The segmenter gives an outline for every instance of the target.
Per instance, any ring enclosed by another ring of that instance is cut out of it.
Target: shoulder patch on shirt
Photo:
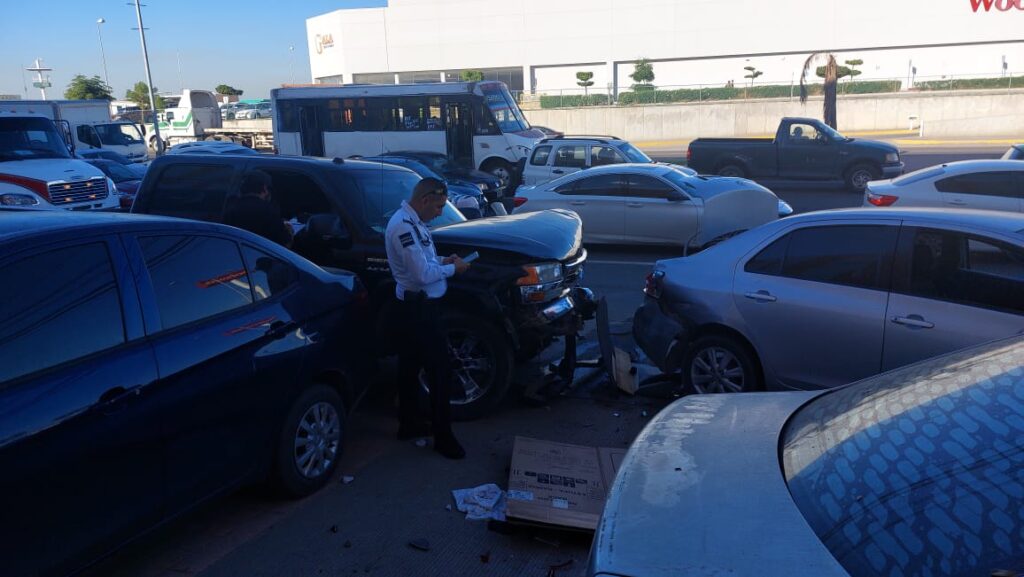
[[[411,233],[404,233],[399,235],[399,239],[403,247],[409,247],[413,245],[414,241]]]

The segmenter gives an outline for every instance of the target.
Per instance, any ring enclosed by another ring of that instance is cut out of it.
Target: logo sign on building
[[[322,35],[318,34],[315,36],[315,40],[316,50],[317,54],[322,54],[325,49],[333,47],[334,43],[332,34],[326,34]]]
[[[993,9],[997,11],[1006,12],[1014,9],[1019,10],[1024,10],[1024,0],[969,0],[972,8],[975,13],[981,10],[988,12],[992,11]]]

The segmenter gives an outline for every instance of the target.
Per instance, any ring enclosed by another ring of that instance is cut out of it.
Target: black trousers
[[[399,301],[399,318],[402,319],[399,337],[399,362],[398,377],[400,421],[406,425],[418,422],[417,405],[420,370],[424,371],[430,391],[431,421],[434,435],[450,434],[451,414],[450,404],[452,373],[446,336],[442,324],[439,301],[435,299],[416,299],[407,297],[407,301]]]

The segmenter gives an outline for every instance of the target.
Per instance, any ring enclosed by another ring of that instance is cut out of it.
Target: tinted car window
[[[163,328],[167,329],[212,316],[252,303],[253,299],[248,276],[237,246],[233,241],[212,237],[176,236],[139,237],[139,244],[142,249],[152,284]]]
[[[531,165],[541,166],[546,165],[551,151],[551,146],[541,146],[536,148],[532,156],[531,161]]]
[[[627,161],[614,147],[606,145],[591,145],[591,166],[595,166],[622,163]]]
[[[146,201],[147,205],[143,212],[155,214],[220,222],[225,202],[231,185],[232,170],[229,166],[194,164],[175,164],[164,169],[158,178],[154,179],[155,184]]]
[[[982,172],[971,174],[965,174],[938,180],[934,185],[939,192],[1009,197],[1017,197],[1021,196],[1015,180],[1016,173],[1008,171],[1000,172]]]
[[[909,257],[909,285],[899,286],[897,290],[914,296],[954,302],[960,304],[1024,313],[1024,252],[1020,248],[990,239],[986,239],[952,231],[919,228],[905,230],[901,242],[901,253]]]
[[[554,166],[559,167],[570,167],[581,168],[586,166],[587,157],[586,154],[586,146],[582,145],[577,145],[573,146],[565,146],[559,147],[555,153],[555,157]]]
[[[362,204],[365,221],[374,232],[383,234],[391,217],[401,206],[401,202],[409,198],[413,188],[421,179],[413,172],[405,170],[353,170],[350,174],[355,179],[360,190],[358,197]],[[446,203],[441,215],[426,224],[432,228],[466,220],[451,203]]]
[[[0,383],[40,370],[46,369],[123,343],[125,339],[121,305],[111,261],[105,243],[91,243],[83,245],[58,249],[27,257],[0,267],[0,360]]]
[[[1024,348],[1020,339],[986,345],[903,368],[832,391],[807,403],[790,418],[782,436],[782,465],[791,496],[812,529],[850,575],[940,575],[958,577],[996,574],[999,569],[1018,570],[1024,555],[1024,519],[1021,508],[1024,455],[1021,433],[1024,421]]]
[[[562,194],[597,196],[626,196],[626,181],[624,175],[614,174],[606,174],[581,179],[574,182],[572,188],[564,189],[560,187],[555,191]]]
[[[291,265],[258,249],[246,245],[241,248],[256,300],[262,300],[284,291],[295,283],[297,279],[297,273]]]
[[[661,199],[666,199],[673,195],[678,193],[673,187],[655,178],[646,175],[628,174],[629,190],[629,196],[634,197]]]
[[[750,273],[770,275],[780,275],[790,239],[792,235],[786,235],[781,238],[773,242],[754,257],[746,263],[744,270]]]
[[[893,254],[895,250],[898,228],[893,226],[847,226],[808,227],[792,232],[781,274],[787,277],[811,281],[873,289],[888,290]]]

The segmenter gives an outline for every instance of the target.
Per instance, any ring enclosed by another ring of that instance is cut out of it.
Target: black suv
[[[558,335],[574,334],[593,313],[593,293],[577,285],[587,253],[581,246],[581,221],[574,212],[548,211],[467,222],[451,205],[431,224],[439,254],[480,252],[480,257],[466,274],[451,278],[445,301],[449,343],[458,382],[463,386],[453,396],[453,416],[458,419],[478,418],[502,399],[510,384],[513,361],[533,358]],[[161,157],[153,162],[139,190],[132,212],[221,221],[226,206],[238,193],[243,173],[257,168],[271,175],[275,198],[285,218],[295,218],[304,225],[295,235],[293,250],[323,266],[337,267],[356,272],[369,290],[376,321],[373,332],[380,355],[393,352],[387,328],[394,297],[394,283],[387,264],[383,234],[388,221],[421,177],[400,166],[355,160],[330,160],[284,156],[198,156]]]

